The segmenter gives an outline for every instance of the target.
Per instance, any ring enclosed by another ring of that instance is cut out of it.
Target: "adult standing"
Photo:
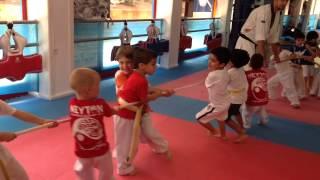
[[[257,8],[252,11],[241,29],[235,48],[246,50],[251,57],[255,52],[259,53],[264,56],[264,59],[268,58],[266,54],[267,46],[271,45],[272,52],[274,56],[274,61],[279,61],[279,52],[277,47],[278,45],[280,34],[282,30],[281,22],[281,11],[284,10],[289,0],[272,0],[271,4],[263,5]]]

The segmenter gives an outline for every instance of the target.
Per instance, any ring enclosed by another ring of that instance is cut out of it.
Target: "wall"
[[[57,0],[52,1],[48,0],[28,0],[28,20],[39,20],[39,52],[43,57],[43,71],[40,76],[39,87],[39,92],[37,95],[46,99],[54,99],[71,93],[68,82],[68,77],[73,67],[73,45],[74,47],[73,38],[73,1]]]

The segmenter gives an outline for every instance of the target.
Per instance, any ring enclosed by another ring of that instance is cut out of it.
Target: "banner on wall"
[[[110,18],[110,0],[74,0],[74,15],[75,19],[83,19],[88,20],[97,19],[101,19]]]
[[[214,0],[194,0],[193,12],[212,12],[212,9],[214,5]]]

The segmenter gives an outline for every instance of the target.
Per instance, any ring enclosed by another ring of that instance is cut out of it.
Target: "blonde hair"
[[[69,79],[70,87],[78,93],[87,88],[89,88],[93,86],[97,79],[99,82],[100,78],[99,74],[95,71],[91,69],[87,68],[75,68],[71,73]]]

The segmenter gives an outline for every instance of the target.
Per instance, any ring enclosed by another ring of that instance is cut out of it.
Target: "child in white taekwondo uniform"
[[[276,74],[269,79],[268,82],[268,90],[269,98],[272,99],[276,99],[278,95],[276,95],[278,90],[277,87],[280,83],[283,88],[284,94],[290,102],[290,105],[295,108],[299,108],[300,107],[300,103],[297,91],[295,86],[294,79],[293,67],[291,65],[291,61],[288,61],[288,59],[293,58],[297,56],[290,51],[285,49],[282,49],[279,55],[281,61],[277,62],[273,62],[275,63]],[[273,60],[273,56],[272,55],[271,60]]]
[[[226,139],[225,128],[225,121],[228,116],[228,109],[230,105],[229,97],[227,91],[227,86],[229,82],[229,76],[225,67],[228,63],[230,58],[230,53],[228,49],[224,47],[220,47],[212,50],[209,55],[208,65],[209,73],[205,81],[205,85],[208,91],[209,99],[209,104],[205,107],[199,112],[195,116],[200,125],[207,129],[210,133],[223,139]],[[213,119],[218,121],[220,132],[213,127],[210,123]]]

